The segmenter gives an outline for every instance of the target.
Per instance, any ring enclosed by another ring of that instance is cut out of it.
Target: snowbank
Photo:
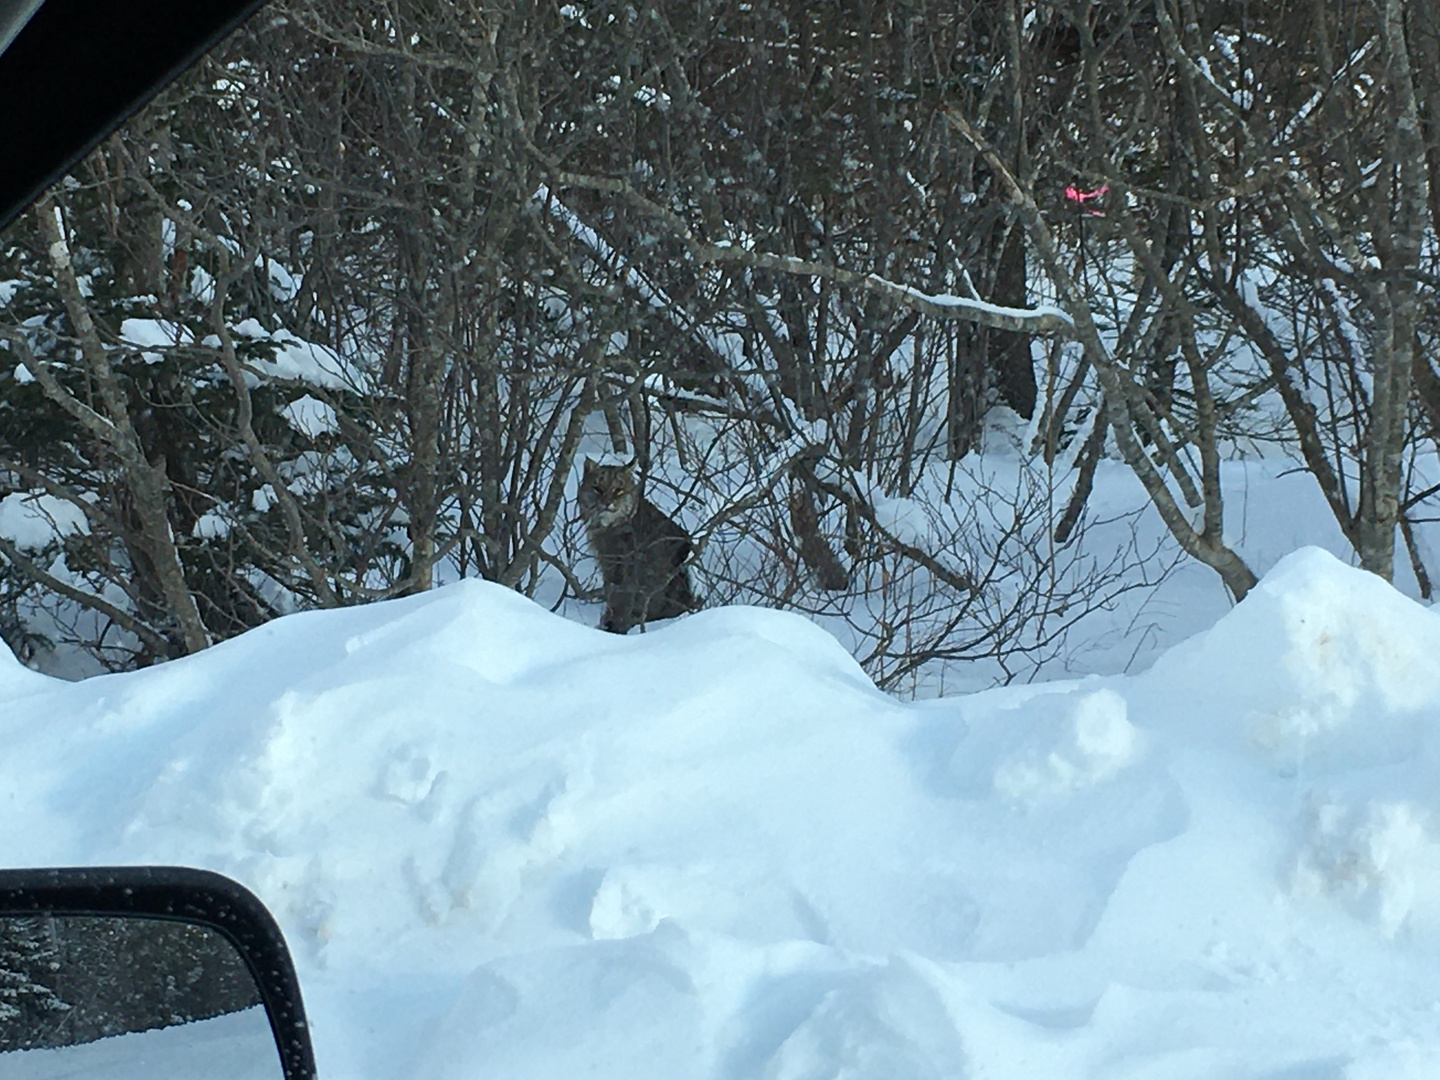
[[[801,618],[741,607],[709,611],[624,640],[568,622],[501,588],[470,581],[382,606],[289,616],[189,660],[69,685],[34,675],[0,653],[0,865],[177,861],[230,873],[260,893],[284,927],[301,969],[323,1077],[622,1077],[1357,1078],[1440,1076],[1440,785],[1440,617],[1312,549],[1285,559],[1244,604],[1141,676],[1051,683],[906,706],[878,693],[835,641]]]

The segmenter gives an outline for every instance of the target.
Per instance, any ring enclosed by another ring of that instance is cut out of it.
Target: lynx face
[[[607,529],[628,520],[634,515],[637,505],[637,494],[635,481],[628,465],[601,465],[587,457],[578,496],[578,503],[582,519],[590,529]]]

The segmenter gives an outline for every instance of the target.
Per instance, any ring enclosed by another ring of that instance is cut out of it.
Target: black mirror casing
[[[260,0],[45,0],[0,55],[0,229],[4,228],[59,177],[175,77],[262,5]]]
[[[298,982],[282,933],[267,909],[251,892],[229,878],[209,871],[174,867],[122,867],[25,870],[0,870],[0,917],[29,915],[108,916],[163,920],[210,928],[226,939],[236,950],[254,979],[276,1040],[285,1080],[314,1080],[317,1072]]]

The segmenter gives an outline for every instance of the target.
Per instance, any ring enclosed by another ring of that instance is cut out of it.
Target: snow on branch
[[[1033,333],[1058,333],[1068,335],[1075,329],[1073,319],[1062,308],[1046,305],[1030,308],[1017,308],[992,304],[979,299],[943,294],[927,294],[908,286],[888,281],[872,274],[867,276],[871,288],[884,294],[890,294],[892,290],[904,295],[895,298],[901,303],[942,318],[963,318],[994,328]]]
[[[1044,306],[1032,309],[1005,307],[976,299],[946,294],[933,295],[873,274],[865,274],[793,256],[780,255],[720,244],[708,244],[691,238],[688,242],[695,259],[702,263],[728,263],[803,276],[814,276],[846,286],[865,290],[883,296],[897,305],[938,318],[969,321],[991,328],[1031,334],[1071,334],[1075,328],[1068,313],[1056,307]]]
[[[991,328],[1023,333],[1073,335],[1074,325],[1069,315],[1058,307],[1014,308],[991,304],[977,298],[943,294],[933,295],[884,278],[802,258],[759,251],[729,243],[712,243],[699,239],[679,215],[647,198],[622,178],[594,177],[561,170],[548,161],[552,168],[556,185],[582,188],[620,196],[666,226],[674,236],[684,242],[694,259],[701,264],[725,264],[817,278],[880,295],[899,306],[938,318],[969,321]]]

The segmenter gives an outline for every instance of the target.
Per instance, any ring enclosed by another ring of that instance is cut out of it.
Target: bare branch
[[[80,604],[84,608],[98,612],[141,640],[159,656],[169,656],[173,646],[163,636],[127,612],[99,596],[77,588],[44,570],[23,554],[12,541],[0,534],[0,554],[35,583],[52,592]]]

